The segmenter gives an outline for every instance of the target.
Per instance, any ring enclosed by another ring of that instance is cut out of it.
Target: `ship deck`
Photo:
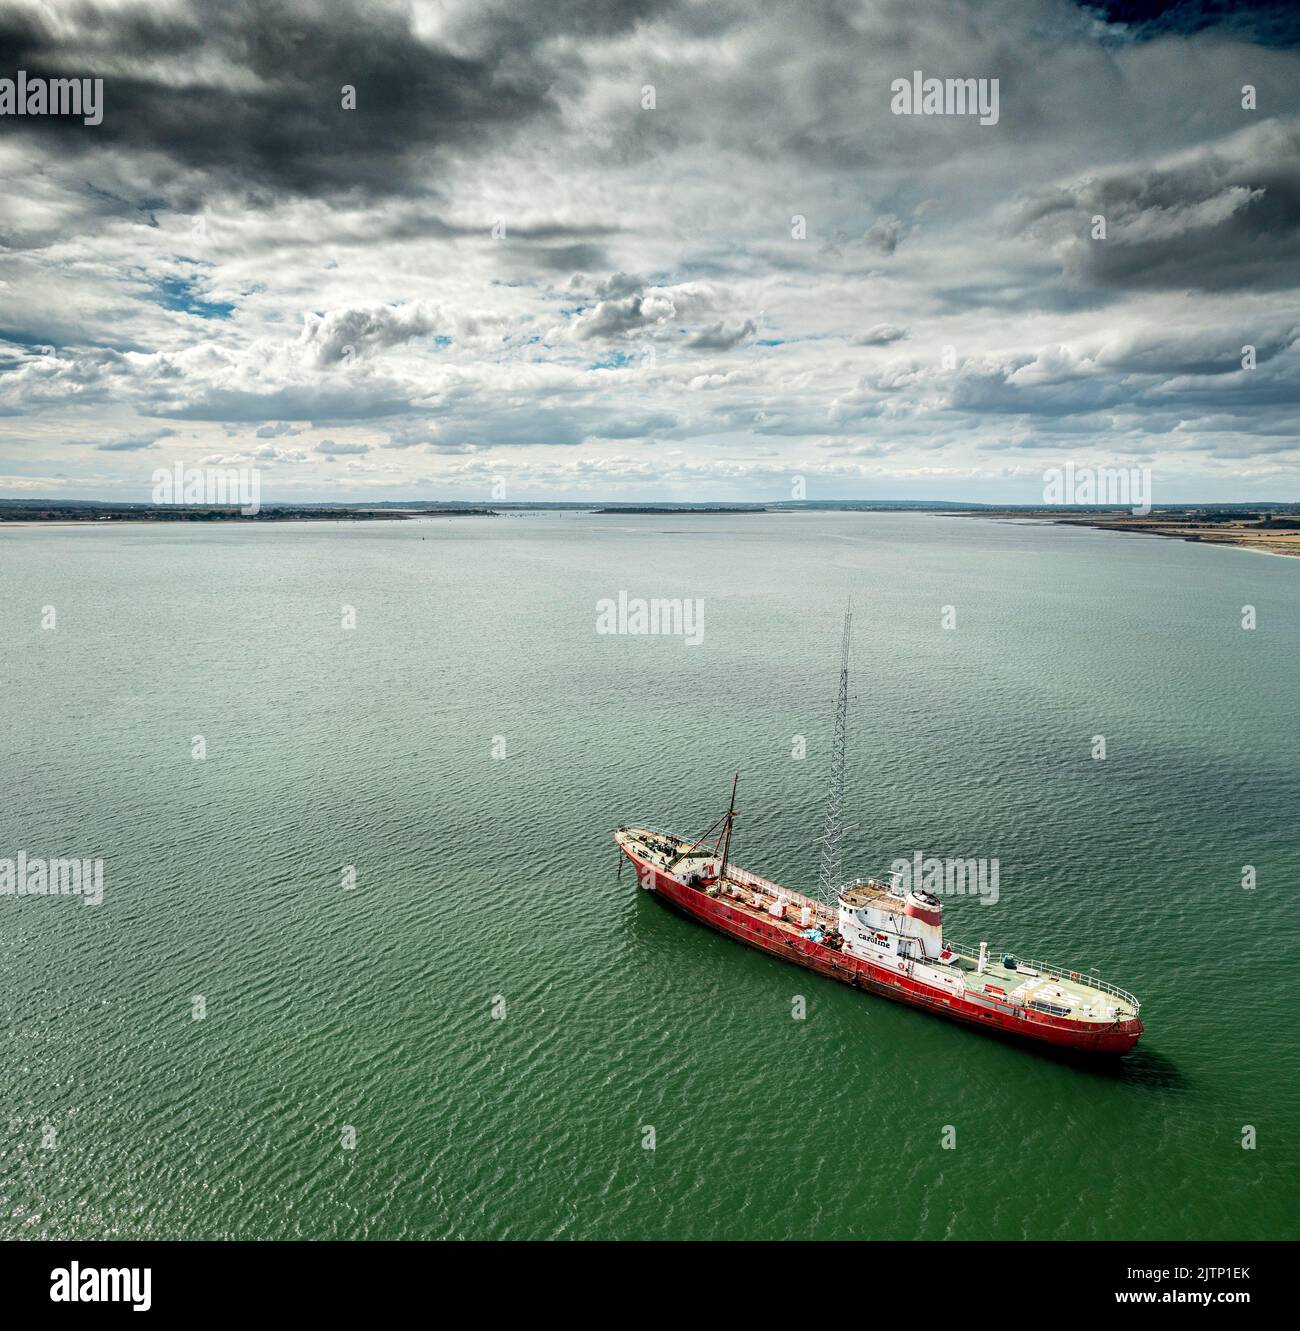
[[[1008,1000],[1026,1003],[1037,1001],[1068,1009],[1071,1016],[1082,1017],[1086,1008],[1099,1015],[1117,1009],[1121,1020],[1138,1016],[1138,1006],[1126,996],[1097,987],[1082,976],[1077,980],[1070,977],[1081,973],[1057,968],[1030,967],[1038,972],[1035,976],[1005,966],[999,958],[989,955],[983,974],[978,973],[978,956],[967,955],[966,950],[954,944],[948,944],[955,949],[949,968],[962,972],[967,991],[988,996],[987,985],[994,985],[1002,988]]]

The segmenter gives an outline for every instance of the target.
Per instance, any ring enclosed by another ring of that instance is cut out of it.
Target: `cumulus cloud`
[[[373,353],[450,326],[450,322],[433,309],[416,304],[408,306],[383,306],[335,310],[321,316],[309,313],[305,317],[300,341],[316,365],[329,365],[354,356]]]
[[[900,218],[891,214],[877,219],[866,231],[863,238],[867,246],[885,255],[893,255],[905,234],[904,225]]]
[[[735,348],[756,334],[757,326],[753,319],[747,319],[740,323],[733,324],[719,321],[698,330],[687,337],[686,344],[693,349],[717,351],[727,351]]]
[[[648,283],[644,278],[621,272],[617,272],[604,279],[589,280],[581,274],[575,274],[569,284],[571,289],[588,292],[596,298],[601,300],[618,299],[639,294]]]
[[[154,448],[158,442],[157,438],[145,437],[130,437],[121,439],[99,443],[94,446],[98,451],[113,452],[138,451]]]
[[[159,442],[175,435],[175,430],[163,429],[144,434],[130,435],[113,439],[78,439],[65,441],[69,446],[90,447],[100,452],[115,453],[137,452],[155,448]]]
[[[319,454],[327,456],[361,455],[370,452],[369,447],[366,443],[350,442],[336,442],[331,439],[323,439],[316,444],[314,451]]]
[[[714,291],[706,284],[687,283],[668,287],[652,287],[626,295],[600,300],[595,306],[578,317],[572,330],[576,340],[615,339],[634,333],[655,332],[675,323],[684,322],[712,309],[716,299]]]
[[[886,345],[906,339],[910,334],[908,329],[899,325],[888,323],[877,323],[855,336],[853,340],[859,345],[874,346]]]

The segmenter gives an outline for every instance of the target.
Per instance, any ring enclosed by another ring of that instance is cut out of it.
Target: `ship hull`
[[[1091,1054],[1117,1056],[1132,1050],[1143,1031],[1138,1018],[1099,1028],[1003,1004],[985,1004],[960,998],[850,954],[832,949],[736,909],[725,897],[712,898],[699,889],[682,883],[621,845],[621,850],[636,867],[640,884],[664,902],[694,920],[751,947],[843,983],[990,1033],[1045,1046]]]

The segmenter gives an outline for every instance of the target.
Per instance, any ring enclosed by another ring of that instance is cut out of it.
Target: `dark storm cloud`
[[[1208,290],[1292,288],[1300,255],[1300,120],[1264,122],[1225,140],[1159,163],[1128,167],[1028,195],[1019,206],[1017,224],[1022,233],[1056,245],[1067,273],[1078,281],[1100,287]],[[1106,218],[1106,238],[1090,238],[1094,216]]]
[[[1080,0],[1080,7],[1114,25],[1121,25],[1126,35],[1143,41],[1174,34],[1189,34],[1213,28],[1237,40],[1254,41],[1266,46],[1285,47],[1300,45],[1300,11],[1292,0],[1239,0],[1233,5],[1224,5],[1221,0]]]
[[[1158,421],[1160,413],[1236,412],[1245,420],[1300,401],[1300,382],[1296,374],[1294,332],[1260,332],[1255,336],[1257,369],[1243,370],[1240,348],[1248,335],[1241,327],[1180,333],[1156,332],[1123,337],[1089,355],[1059,347],[1011,357],[1003,362],[962,365],[949,391],[947,405],[960,412],[1055,417],[1077,416],[1102,411],[1133,410]]]
[[[157,171],[161,184],[175,186],[174,167],[201,171],[208,185],[284,194],[314,195],[364,190],[369,196],[423,192],[435,178],[430,155],[473,153],[528,124],[551,122],[557,113],[552,90],[560,74],[540,47],[542,39],[566,32],[620,33],[648,11],[644,4],[577,3],[529,5],[508,13],[484,9],[455,52],[416,36],[410,14],[361,0],[316,3],[285,0],[227,0],[214,4],[191,3],[162,12],[85,4],[63,8],[56,21],[31,12],[0,14],[0,69],[44,77],[105,76],[105,115],[99,127],[51,116],[12,121],[6,132],[57,137],[68,153],[114,149],[137,155],[156,154],[174,169]],[[356,88],[356,110],[341,109],[343,86]]]

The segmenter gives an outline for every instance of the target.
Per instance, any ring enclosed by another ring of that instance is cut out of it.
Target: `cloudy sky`
[[[337,0],[322,2],[0,3],[0,77],[102,77],[103,119],[0,117],[0,496],[147,499],[157,466],[258,464],[264,502],[280,499],[787,499],[800,476],[807,496],[1040,501],[1048,466],[1151,466],[1155,501],[1300,497],[1300,25],[1293,7],[1009,0]],[[891,83],[912,74],[999,79],[999,118],[893,115]]]

